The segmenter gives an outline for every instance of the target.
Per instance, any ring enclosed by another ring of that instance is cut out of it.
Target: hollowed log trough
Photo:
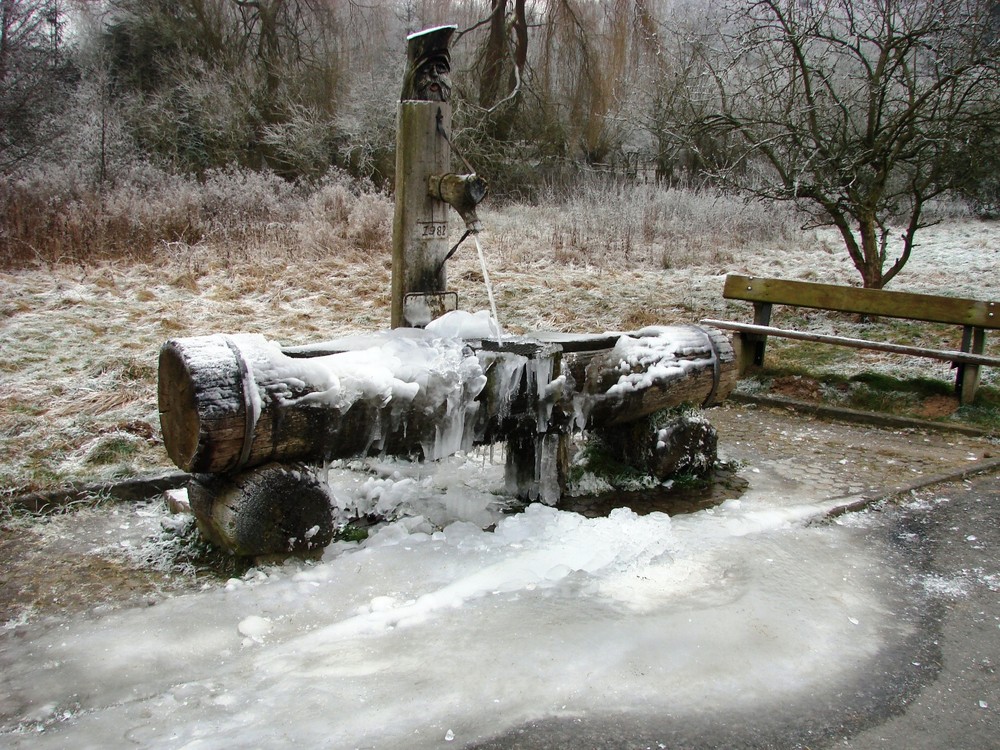
[[[301,347],[283,347],[258,335],[216,335],[168,340],[160,351],[158,394],[161,427],[167,453],[178,467],[197,475],[191,503],[204,534],[233,553],[251,555],[308,551],[324,547],[333,536],[332,513],[324,513],[319,487],[303,464],[318,465],[334,459],[380,454],[403,455],[431,461],[483,444],[507,442],[507,488],[524,498],[555,502],[564,486],[567,438],[573,432],[628,424],[668,407],[686,404],[713,406],[725,399],[737,381],[735,357],[729,338],[717,329],[695,326],[667,326],[591,336],[544,334],[498,340],[440,336],[429,330],[403,329]],[[299,503],[299,484],[314,511],[289,513],[285,504]]]

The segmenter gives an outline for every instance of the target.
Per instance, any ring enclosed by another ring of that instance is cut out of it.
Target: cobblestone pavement
[[[869,499],[889,495],[963,472],[972,471],[999,463],[1000,447],[995,439],[941,431],[836,422],[784,409],[746,404],[728,403],[705,414],[718,430],[720,459],[744,461],[753,473],[752,485],[761,490],[802,498],[804,486],[809,488],[808,497],[815,500],[861,496]]]

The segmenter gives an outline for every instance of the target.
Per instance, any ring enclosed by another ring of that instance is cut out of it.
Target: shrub
[[[369,251],[390,246],[392,202],[368,183],[355,180],[336,170],[314,184],[287,182],[273,173],[234,168],[207,171],[202,179],[169,174],[147,163],[135,164],[113,183],[98,187],[70,168],[36,170],[32,173],[0,180],[0,267],[13,268],[40,263],[90,263],[114,259],[150,261],[166,248],[207,246],[224,264],[271,257],[287,257],[289,253],[323,254],[352,247]]]

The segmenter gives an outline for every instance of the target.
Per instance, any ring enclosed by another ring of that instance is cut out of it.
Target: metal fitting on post
[[[488,191],[487,182],[474,173],[461,175],[451,173],[440,175],[431,175],[428,179],[428,193],[431,197],[449,204],[455,208],[465,222],[468,230],[474,233],[481,231],[482,225],[476,213],[476,207],[485,197]]]

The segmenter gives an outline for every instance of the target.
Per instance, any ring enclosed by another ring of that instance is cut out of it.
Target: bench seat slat
[[[885,342],[877,342],[860,339],[777,328],[775,327],[711,319],[702,319],[700,324],[745,333],[838,345],[856,348],[861,348],[915,356],[919,356],[958,363],[992,366],[1000,366],[1000,358],[954,350],[928,349]]]
[[[780,304],[858,314],[903,318],[931,322],[974,326],[989,329],[1000,329],[1000,303],[989,301],[853,287],[799,281],[727,274],[723,294],[724,298],[754,302]]]

